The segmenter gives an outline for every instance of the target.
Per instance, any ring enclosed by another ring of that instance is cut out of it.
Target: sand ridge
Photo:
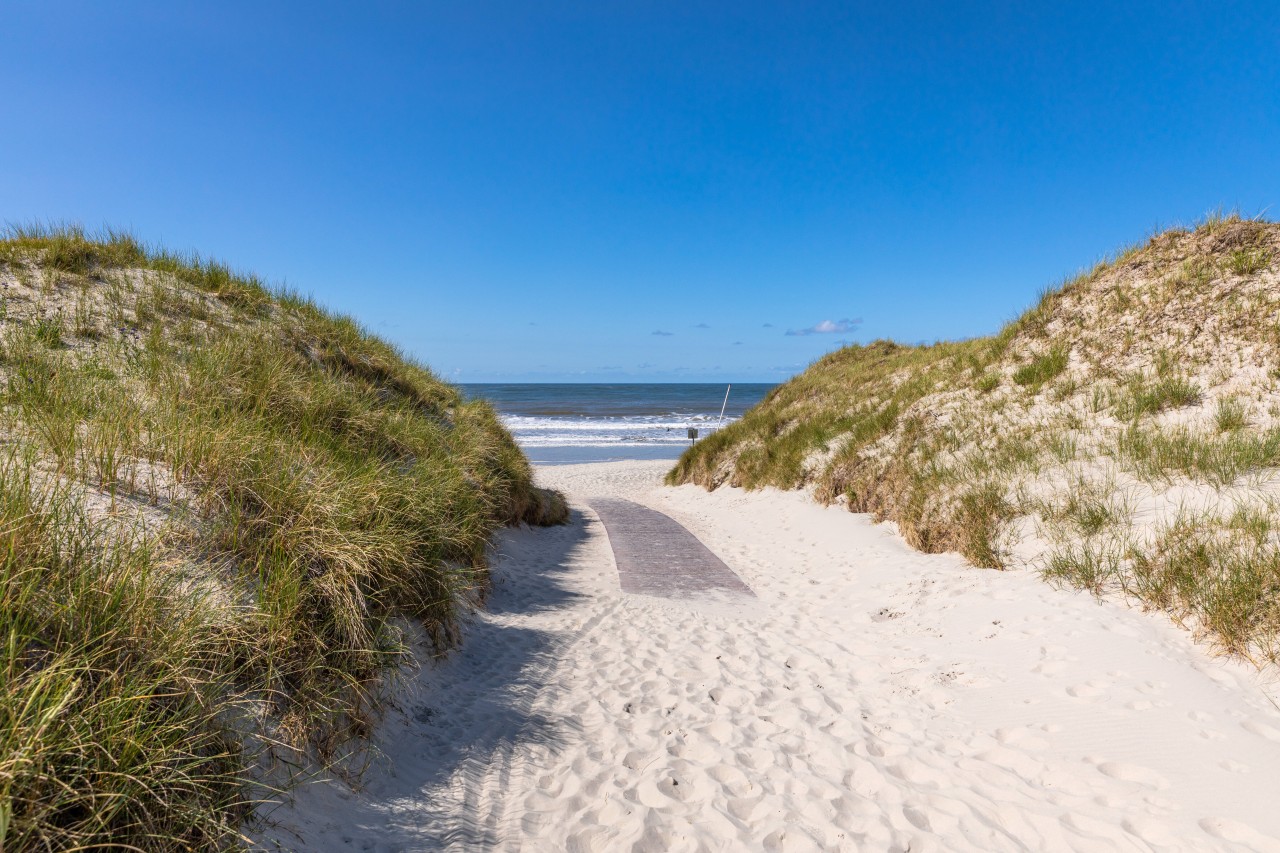
[[[1272,806],[1280,775],[1280,716],[1257,671],[1210,656],[1164,618],[1050,587],[1031,574],[974,569],[954,555],[926,555],[909,549],[891,529],[795,493],[660,487],[661,462],[542,467],[539,483],[567,491],[575,512],[569,528],[503,533],[490,608],[472,618],[463,648],[442,664],[424,666],[376,738],[382,752],[357,793],[326,780],[299,791],[294,805],[275,812],[262,838],[290,849],[339,850],[499,849],[504,850],[1280,850],[1280,816]],[[708,603],[622,594],[606,537],[587,500],[622,496],[666,513],[693,532],[755,591],[759,599]]]

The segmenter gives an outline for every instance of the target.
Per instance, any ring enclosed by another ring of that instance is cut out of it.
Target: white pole
[[[722,425],[727,404],[727,400],[732,386],[730,383],[727,387],[718,425],[718,429]]]

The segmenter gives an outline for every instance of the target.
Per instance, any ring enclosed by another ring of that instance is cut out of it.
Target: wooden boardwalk
[[[753,592],[727,565],[682,525],[664,514],[627,500],[615,499],[596,499],[589,504],[605,525],[615,557],[622,590],[629,593],[681,599],[699,593],[721,593],[753,597]]]

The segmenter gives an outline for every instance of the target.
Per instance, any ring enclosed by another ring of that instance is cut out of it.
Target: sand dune
[[[506,850],[1280,850],[1280,713],[1268,694],[1265,674],[1209,655],[1163,617],[1051,588],[1030,574],[974,569],[953,555],[926,555],[909,549],[892,531],[837,507],[821,508],[799,493],[659,487],[663,463],[636,462],[542,468],[539,479],[570,494],[576,523],[566,528],[503,533],[490,608],[471,619],[461,651],[413,676],[401,705],[377,734],[380,750],[357,792],[334,780],[309,785],[270,818],[262,843],[309,850],[501,849]],[[621,594],[606,533],[585,502],[594,496],[623,496],[661,510],[687,526],[749,584],[758,598],[677,600]]]

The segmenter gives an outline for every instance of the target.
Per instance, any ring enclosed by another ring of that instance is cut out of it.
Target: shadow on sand
[[[308,850],[419,851],[449,849],[488,849],[498,845],[503,818],[504,791],[512,777],[512,756],[521,745],[535,744],[555,750],[570,730],[566,721],[544,717],[533,711],[533,702],[560,658],[560,650],[577,636],[582,618],[557,620],[554,613],[569,611],[589,598],[568,584],[569,568],[595,522],[575,510],[566,527],[502,531],[495,544],[493,587],[483,612],[466,624],[462,646],[438,663],[425,663],[419,671],[407,675],[373,747],[353,759],[368,765],[358,791],[329,776],[299,787],[293,805],[286,804],[264,814],[257,834],[264,849],[297,849],[303,838]]]

